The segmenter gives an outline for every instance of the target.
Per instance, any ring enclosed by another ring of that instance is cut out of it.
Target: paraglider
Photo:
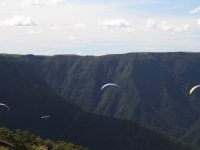
[[[101,91],[104,87],[109,86],[115,86],[119,88],[120,88],[120,86],[116,84],[112,83],[109,83],[104,85],[101,87]]]
[[[193,94],[192,93],[195,89],[200,87],[200,85],[198,85],[194,86],[190,91],[189,94]]]
[[[50,116],[43,116],[40,118],[45,119],[46,119]]]
[[[2,103],[0,103],[0,105],[5,106],[10,112],[10,108],[6,105]]]

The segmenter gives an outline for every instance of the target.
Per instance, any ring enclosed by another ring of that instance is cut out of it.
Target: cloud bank
[[[5,1],[4,0],[0,0],[0,5],[6,4],[5,3]]]
[[[150,20],[149,18],[146,22],[146,28],[149,29],[159,29],[165,31],[181,32],[190,32],[192,31],[191,26],[190,24],[184,24],[180,26],[174,26],[173,24],[169,23],[168,22],[164,20],[165,21],[162,21],[160,25],[156,24],[156,21],[150,18]],[[200,22],[197,23],[200,24]]]
[[[27,6],[34,5],[38,6],[51,5],[64,4],[65,2],[65,0],[28,0],[26,1],[21,5],[22,7]]]
[[[6,19],[8,20],[2,21],[0,22],[0,26],[37,26],[38,23],[32,19],[32,18],[28,16],[29,17],[20,16],[16,16],[10,19]]]

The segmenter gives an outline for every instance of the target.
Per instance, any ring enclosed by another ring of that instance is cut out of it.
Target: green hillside
[[[133,53],[116,55],[94,56],[75,56],[77,55],[67,56],[62,55],[54,56],[35,56],[31,55],[21,56],[21,57],[31,61],[40,74],[51,86],[55,91],[65,98],[74,102],[86,111],[102,115],[137,121],[154,127],[158,127],[170,134],[179,138],[187,134],[188,128],[193,126],[199,119],[200,111],[200,96],[197,91],[193,95],[189,95],[189,90],[195,85],[199,84],[200,80],[199,76],[200,72],[200,53],[186,53],[178,52],[176,53]],[[105,83],[117,83],[121,87],[120,89],[112,87],[106,88],[102,91],[100,89]]]
[[[81,108],[74,103],[60,96],[51,84],[47,82],[44,77],[45,73],[41,73],[46,69],[40,68],[36,61],[41,63],[45,59],[51,59],[51,57],[36,56],[2,55],[0,57],[0,94],[1,102],[7,104],[11,110],[10,112],[1,105],[0,116],[1,126],[5,127],[13,131],[20,128],[22,131],[29,130],[29,132],[44,139],[50,139],[54,142],[64,140],[94,150],[106,149],[125,150],[134,149],[138,150],[143,149],[156,150],[154,149],[171,150],[195,150],[195,148],[162,132],[157,128],[153,128],[145,126],[133,121],[122,120],[111,117],[101,116],[83,112]],[[88,83],[87,87],[79,90],[84,92],[91,88]],[[62,83],[60,79],[53,82],[57,85]],[[90,80],[91,86],[99,80]],[[51,116],[47,119],[42,119],[40,118],[45,115]],[[74,79],[68,81],[72,83],[78,81],[78,78]],[[59,70],[60,66],[57,66],[60,77],[63,75]],[[49,75],[49,79],[54,79],[52,75]],[[90,98],[90,94],[82,98]],[[89,105],[91,101],[84,101]],[[74,84],[75,89],[79,87]],[[99,93],[96,86],[96,92]],[[102,90],[99,95],[103,94]],[[63,60],[59,58],[57,61]],[[97,76],[100,77],[99,72]]]
[[[81,146],[76,145],[72,143],[62,141],[54,142],[52,140],[48,139],[45,140],[38,136],[38,137],[32,134],[30,134],[28,130],[24,131],[22,131],[19,129],[18,129],[14,132],[7,130],[9,129],[4,128],[0,128],[0,139],[4,142],[9,142],[7,143],[12,144],[13,147],[10,147],[10,149],[15,150],[89,150],[88,148],[84,148]],[[0,150],[7,150],[8,148],[7,146],[7,148],[4,146],[0,146]]]
[[[48,132],[52,129],[56,128],[56,132],[52,132],[50,138],[56,139],[60,132],[61,132],[65,129],[66,125],[70,123],[78,113],[82,112],[81,108],[77,106],[77,105],[70,101],[66,101],[60,96],[51,90],[47,90],[40,86],[36,84],[37,80],[41,76],[37,76],[36,71],[32,74],[37,77],[32,79],[33,83],[29,81],[23,76],[21,74],[22,71],[19,72],[18,67],[18,63],[21,63],[21,70],[30,72],[31,66],[28,62],[20,58],[16,57],[11,58],[0,56],[0,97],[1,103],[4,103],[10,107],[10,112],[6,109],[1,106],[0,113],[0,118],[2,125],[12,130],[19,129],[24,130],[28,130],[32,133],[39,135],[45,138],[48,138],[50,133]],[[41,119],[41,117],[46,115],[50,116],[50,120]],[[42,78],[40,80],[44,83],[48,85]],[[15,58],[16,63],[12,63]],[[31,72],[28,76],[32,76]],[[46,86],[48,89],[50,87]],[[42,84],[42,82],[38,83]]]
[[[130,150],[134,149],[137,150],[193,150],[197,149],[193,147],[180,140],[179,140],[162,132],[161,129],[148,127],[132,121],[125,120],[121,120],[114,118],[107,117],[84,113],[78,116],[66,129],[60,136],[61,139],[65,139],[68,141],[73,141],[78,144],[87,147],[91,149],[100,150],[104,149],[109,150],[117,149]]]

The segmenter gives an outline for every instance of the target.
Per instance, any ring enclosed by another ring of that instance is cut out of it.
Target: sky
[[[200,48],[200,0],[144,0],[70,0],[0,0],[0,53],[17,54],[52,55],[64,54],[89,55],[93,55],[97,56],[111,54],[121,54],[135,52],[199,52]]]

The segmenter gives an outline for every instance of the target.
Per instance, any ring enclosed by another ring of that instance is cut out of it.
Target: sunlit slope
[[[133,53],[117,55],[95,56],[54,56],[50,57],[29,55],[22,57],[32,61],[37,69],[46,81],[62,96],[70,100],[75,102],[86,111],[98,114],[137,121],[153,126],[159,127],[169,133],[178,137],[184,134],[185,130],[198,120],[200,105],[195,105],[194,100],[197,97],[195,92],[191,95],[189,95],[189,89],[200,82],[199,74],[200,75],[200,53],[183,53]],[[102,90],[101,87],[107,83],[116,83],[120,85],[120,89],[113,87],[108,87]]]

